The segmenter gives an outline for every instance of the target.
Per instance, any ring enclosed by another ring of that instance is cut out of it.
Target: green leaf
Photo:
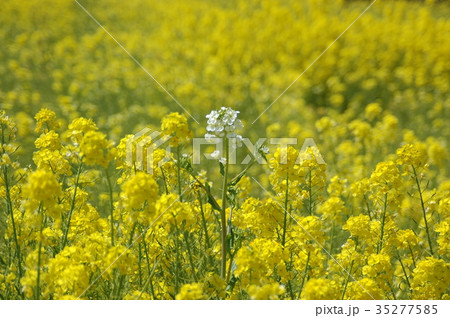
[[[219,161],[220,173],[223,177],[224,175],[224,165],[220,162]]]
[[[218,211],[221,211],[221,207],[217,204],[216,200],[212,197],[210,185],[209,185],[206,181],[205,186],[207,193],[208,198],[208,202],[213,208],[214,209]]]
[[[226,287],[226,291],[228,292],[232,292],[238,279],[233,275],[235,274],[233,274],[227,286]],[[234,264],[233,265],[235,266],[235,263],[233,262]]]
[[[239,175],[231,182],[230,183],[231,186],[235,186],[242,178],[246,173],[247,172],[244,172]]]

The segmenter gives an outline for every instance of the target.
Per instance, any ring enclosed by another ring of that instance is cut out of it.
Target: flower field
[[[217,0],[138,0],[120,1],[24,0],[1,3],[0,18],[0,299],[337,299],[450,299],[450,5],[447,1]],[[301,147],[305,140],[313,141],[314,147]]]

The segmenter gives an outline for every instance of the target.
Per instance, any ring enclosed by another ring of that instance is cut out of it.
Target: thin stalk
[[[143,238],[144,253],[145,252],[147,268],[148,276],[148,281],[150,284],[150,288],[153,299],[156,299],[152,282],[152,277],[153,275],[150,269],[150,262],[149,258],[147,244],[146,245],[145,235]],[[147,283],[145,283],[141,293],[142,294],[147,287]],[[154,268],[156,269],[156,265]]]
[[[282,235],[282,239],[281,243],[283,247],[284,246],[286,241],[286,237],[287,219],[287,210],[289,194],[289,177],[287,172],[286,177],[286,189],[285,194],[284,211],[283,230]]]
[[[352,269],[354,264],[354,260],[352,260],[345,283],[343,291],[341,296],[341,300],[343,300],[344,299],[348,284],[351,274]]]
[[[308,251],[306,264],[305,265],[304,274],[302,278],[302,280],[299,291],[299,298],[300,298],[303,287],[307,276],[309,263],[310,259],[310,251]]]
[[[309,215],[312,215],[312,169],[310,169],[309,178]]]
[[[227,229],[226,218],[227,184],[228,186],[227,180],[228,176],[229,160],[229,154],[228,139],[229,138],[225,137],[225,157],[226,161],[225,165],[223,181],[222,196],[221,224],[221,278],[225,279],[226,271],[227,254],[226,241]]]
[[[142,290],[142,270],[141,265],[142,259],[141,242],[139,242],[138,247],[138,269],[139,285],[139,289]]]
[[[40,300],[40,276],[41,258],[41,253],[42,243],[40,240],[39,244],[38,249],[38,256],[37,273],[36,290],[36,294],[35,298],[38,300]]]
[[[295,296],[291,282],[291,280],[288,280],[286,286],[287,284],[287,289],[291,298],[291,300],[294,300],[295,298]],[[285,262],[285,265],[287,269],[289,269],[288,262]],[[292,251],[290,257],[290,261],[292,264]]]
[[[113,191],[111,182],[108,170],[109,169],[105,168],[105,172],[108,186],[110,203],[110,223],[111,241],[111,245],[114,246],[115,245],[114,240],[114,212],[113,195]]]
[[[231,278],[232,266],[234,258],[234,254],[230,254],[230,257],[229,264],[226,277],[226,281],[228,282]]]
[[[292,286],[290,279],[287,283],[287,285],[290,297],[291,297],[291,300],[294,300],[295,298],[295,297]]]
[[[189,262],[191,267],[192,275],[195,281],[197,281],[197,278],[195,266],[193,260],[191,248],[189,240],[189,235],[187,231],[185,231],[184,236],[187,249]]]
[[[147,288],[150,283],[150,287],[152,295],[154,300],[156,299],[153,286],[152,281],[153,276],[155,275],[156,269],[159,263],[159,259],[157,260],[156,260],[152,270],[149,269],[149,276],[144,284],[144,285],[137,299],[139,299],[143,296],[142,295]]]
[[[162,174],[163,180],[163,182],[166,195],[167,194],[169,194],[169,190],[168,189],[166,177],[164,171],[164,170],[161,166],[160,169]]]
[[[333,220],[331,224],[330,237],[330,246],[329,251],[332,256],[333,253],[333,248],[334,248],[333,244],[335,233],[335,229],[334,222]],[[330,260],[330,256],[328,253],[327,256],[326,262],[328,265],[329,258]]]
[[[183,200],[182,197],[181,180],[181,169],[180,152],[180,146],[178,146],[177,149],[177,175],[178,189],[178,193],[180,202],[184,201]]]
[[[205,233],[205,253],[210,246],[209,236],[207,226],[206,220],[203,207],[201,196],[199,192],[198,193],[198,197],[199,205],[201,213],[203,229]]]
[[[426,214],[426,210],[424,204],[424,202],[420,185],[415,167],[412,165],[413,170],[415,179],[417,185],[420,198],[423,215],[426,231],[428,241],[431,255],[435,254],[433,253],[431,237],[429,232],[429,228],[427,219]]]
[[[416,264],[414,256],[413,251],[409,242],[408,241],[408,245],[412,260],[414,268],[415,266],[416,268]]]
[[[231,251],[231,246],[229,251],[230,257],[229,264],[227,272],[226,279],[227,283],[230,280],[231,276],[232,263],[233,259],[233,254]],[[231,206],[228,220],[227,235],[230,234],[231,236],[232,232],[232,218],[233,210]]]
[[[41,220],[39,236],[38,253],[37,275],[36,286],[36,293],[35,297],[38,301],[40,298],[40,281],[41,263],[41,259],[42,239],[42,235],[44,224],[44,214],[41,215]],[[42,202],[41,202],[38,209],[38,215],[40,215],[42,208]]]
[[[331,227],[330,244],[330,254],[334,253],[333,252],[333,246],[334,248],[333,243],[334,239],[335,231],[334,221],[332,221]]]
[[[383,243],[384,230],[385,222],[387,207],[387,193],[385,194],[384,207],[382,217],[381,226],[380,237],[378,246],[377,251],[379,254],[382,249]]]
[[[120,271],[119,273],[119,282],[115,298],[113,299],[120,299],[121,291],[122,291],[123,281],[124,281],[125,275],[120,274]]]
[[[62,245],[62,250],[66,246],[68,237],[68,234],[70,227],[71,218],[75,207],[75,203],[77,191],[79,183],[79,180],[82,168],[82,163],[80,163],[78,169],[76,177],[76,179],[74,187],[74,192],[72,198],[71,206],[69,211],[68,218],[66,226],[64,233]]]
[[[389,287],[390,287],[392,295],[394,300],[397,300],[395,293],[395,291],[392,285],[387,281],[388,282],[386,282]]]
[[[180,266],[180,261],[179,242],[179,236],[178,238],[179,232],[176,220],[175,221],[175,250],[176,254],[175,273],[175,294],[178,294],[179,290],[179,280],[180,270],[179,272]]]
[[[411,286],[408,276],[406,272],[406,270],[402,261],[399,253],[398,250],[396,250],[397,256],[402,268],[403,272],[405,276],[406,281],[409,288],[411,291]]]
[[[21,253],[21,249],[19,243],[18,238],[15,221],[13,208],[12,207],[12,200],[11,200],[9,184],[7,172],[7,168],[6,165],[3,169],[4,182],[5,186],[6,197],[7,209],[10,215],[11,219],[11,225],[12,225],[14,241],[16,246],[17,260],[18,272],[19,276],[18,279],[20,283],[20,279],[22,276],[22,269],[21,260],[22,258]]]
[[[372,220],[372,215],[371,215],[369,203],[366,197],[366,195],[364,195],[364,199],[366,204],[368,215],[370,220]]]

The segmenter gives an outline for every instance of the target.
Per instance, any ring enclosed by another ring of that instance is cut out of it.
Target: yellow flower
[[[62,156],[58,150],[53,151],[46,148],[33,153],[33,160],[36,165],[39,169],[44,169],[58,174],[63,175],[71,176],[72,174],[71,168],[69,163],[67,159]]]
[[[204,295],[203,290],[203,285],[199,283],[195,283],[191,284],[186,284],[182,286],[180,292],[176,295],[176,299],[179,300],[200,300],[207,299],[206,295]]]
[[[277,283],[272,283],[270,284],[266,284],[262,286],[254,285],[250,285],[248,288],[248,293],[251,299],[258,300],[275,300],[279,299],[279,296],[283,294],[285,292],[285,288],[281,285]]]
[[[93,119],[88,119],[81,117],[80,118],[74,119],[70,125],[68,127],[68,131],[69,135],[74,143],[79,144],[83,135],[84,134],[91,131],[95,131],[99,129],[97,128],[96,124],[91,120]]]
[[[413,291],[413,299],[440,299],[447,289],[450,283],[450,264],[441,259],[437,259],[432,257],[427,257],[427,258],[419,262],[413,272],[413,279],[411,283],[411,287]]]
[[[9,136],[10,139],[13,140],[15,139],[16,130],[17,130],[14,122],[7,116],[5,111],[4,110],[0,110],[0,121],[1,129],[0,129],[2,134],[5,139]]]
[[[237,267],[234,274],[242,279],[246,283],[259,283],[263,279],[270,277],[276,271],[281,275],[285,276],[284,274],[286,270],[285,266],[285,262],[287,259],[287,255],[280,243],[267,239],[257,238],[247,246],[240,249],[237,253],[235,261]]]
[[[412,165],[416,169],[424,166],[427,162],[428,158],[426,148],[423,144],[408,144],[397,150],[397,163],[404,165]]]
[[[134,176],[130,177],[122,186],[121,198],[122,198],[125,208],[133,210],[134,209],[140,209],[144,208],[144,203],[147,203],[151,205],[154,205],[157,197],[159,189],[157,184],[153,177],[147,173],[141,172],[137,172]]]
[[[60,126],[58,122],[57,121],[55,112],[52,111],[46,108],[42,108],[35,116],[35,118],[37,122],[35,130],[35,132],[39,133],[40,132],[44,132],[44,133],[50,130],[55,130],[59,128]]]
[[[357,281],[351,281],[348,283],[348,287],[345,294],[345,299],[350,300],[372,300],[373,298],[377,300],[381,300],[385,298],[382,290],[378,286],[375,280],[368,278],[363,278]]]
[[[127,294],[123,299],[126,300],[150,300],[152,299],[150,295],[148,293],[137,290]]]
[[[175,112],[165,116],[162,120],[161,127],[162,133],[168,136],[172,136],[169,142],[171,146],[177,147],[178,145],[186,143],[193,137],[193,133],[190,130],[185,116]]]
[[[80,145],[80,154],[83,158],[83,162],[89,165],[99,165],[104,167],[108,166],[109,162],[112,158],[111,149],[112,145],[106,138],[106,137],[103,133],[91,130],[84,134],[81,140]]]
[[[383,109],[381,107],[378,103],[370,103],[372,104],[368,104],[365,109],[365,114],[366,118],[370,121],[372,121],[376,118],[381,114]]]
[[[386,281],[389,281],[391,278],[393,273],[393,269],[391,265],[391,261],[389,255],[377,254],[370,254],[368,257],[367,265],[363,267],[362,271],[363,275],[374,279],[377,283],[382,284]]]
[[[346,214],[347,210],[341,198],[337,197],[331,197],[319,206],[317,210],[319,214],[323,215],[324,218],[328,220],[336,221],[341,222],[343,216]]]
[[[301,299],[310,300],[334,300],[339,299],[340,295],[337,285],[335,281],[328,279],[320,278],[316,279],[314,278],[307,281],[304,286],[301,295]]]
[[[351,217],[347,220],[346,224],[343,227],[344,230],[348,230],[351,234],[351,236],[356,237],[363,242],[368,242],[373,243],[376,238],[378,231],[378,227],[379,225],[378,221],[370,220],[370,216],[361,214],[360,215]],[[378,226],[373,226],[376,224]]]
[[[61,195],[61,187],[57,180],[55,176],[52,172],[45,170],[37,170],[28,177],[28,183],[23,187],[24,197],[25,197],[38,203],[41,202],[46,206],[50,206],[56,203],[57,198]]]
[[[439,246],[439,254],[442,255],[448,255],[450,252],[450,226],[449,222],[446,220],[436,225],[435,230],[435,231],[439,233],[439,237],[437,240],[437,242]]]
[[[41,135],[37,140],[36,138],[35,144],[36,148],[40,149],[43,148],[47,148],[50,150],[59,150],[61,147],[61,143],[59,137],[59,135],[52,130],[42,134]]]

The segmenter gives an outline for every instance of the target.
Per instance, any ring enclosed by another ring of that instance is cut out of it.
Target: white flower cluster
[[[221,109],[217,111],[211,111],[211,113],[206,116],[207,120],[207,132],[205,135],[205,139],[209,142],[214,143],[217,138],[228,138],[233,140],[230,144],[233,148],[240,147],[242,144],[243,139],[241,135],[236,134],[236,130],[237,131],[243,128],[242,122],[237,117],[240,111],[235,111],[228,107],[221,107]],[[225,163],[226,159],[220,156],[223,155],[217,150],[210,155],[214,158],[219,159],[220,162]]]
[[[235,131],[244,128],[242,123],[237,117],[240,111],[235,111],[228,107],[221,107],[220,111],[212,111],[210,114],[206,115],[207,120],[207,128],[206,128],[208,132],[205,136],[205,138],[225,137],[232,138],[237,137]]]

